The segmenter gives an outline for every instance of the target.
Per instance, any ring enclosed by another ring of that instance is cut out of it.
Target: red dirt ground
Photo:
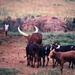
[[[21,42],[25,42],[25,38],[23,36],[17,37],[16,36],[8,37],[10,36],[6,37],[4,36],[4,32],[2,35],[0,32],[0,39],[4,39],[3,43],[0,45],[0,68],[17,68],[15,69],[22,71],[16,75],[25,75],[35,72],[33,73],[37,73],[39,71],[49,69],[50,70],[54,69],[52,67],[52,62],[50,59],[49,64],[47,67],[41,68],[43,67],[36,68],[32,68],[26,65],[27,61],[26,62],[26,58],[23,57],[27,54],[25,53],[26,51],[25,50],[26,44],[22,44]],[[64,70],[67,70],[67,66],[64,66]]]

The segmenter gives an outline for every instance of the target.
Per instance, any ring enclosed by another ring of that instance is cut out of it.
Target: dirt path
[[[22,41],[23,43],[25,39],[23,38],[25,37],[16,37],[12,36],[14,37],[6,37],[8,38],[3,37],[4,41],[3,42],[0,46],[0,68],[17,68],[15,69],[20,70],[20,73],[17,75],[25,75],[35,72],[33,73],[37,73],[39,71],[49,69],[47,70],[53,69],[52,66],[52,62],[50,59],[49,64],[49,66],[43,68],[41,67],[37,68],[33,68],[26,66],[27,60],[26,62],[26,58],[24,58],[25,54],[26,54],[25,51],[26,44],[22,43]],[[1,36],[0,39],[2,39]]]

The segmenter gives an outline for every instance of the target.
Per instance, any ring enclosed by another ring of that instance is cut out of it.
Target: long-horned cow
[[[42,44],[42,34],[41,33],[38,33],[38,28],[35,26],[36,31],[30,35],[29,35],[20,30],[20,28],[18,27],[18,30],[22,35],[24,35],[28,41],[28,44],[26,48],[26,56],[27,56],[27,66],[29,66],[30,63],[30,59],[32,62],[31,57],[32,57],[32,59],[35,57],[35,58],[37,58],[37,60],[39,61],[39,57],[38,58],[39,55],[37,51],[37,47],[39,47],[39,45],[41,45]],[[39,48],[38,48],[38,51],[39,51]],[[38,54],[38,55],[37,54]],[[36,55],[37,55],[37,56]]]
[[[26,37],[26,38],[28,42],[28,44],[33,43],[31,44],[35,43],[33,44],[40,44],[38,45],[42,44],[42,34],[38,32],[38,28],[35,26],[34,26],[36,30],[35,32],[30,35],[27,34],[20,30],[20,27],[18,27],[18,29],[19,33]]]

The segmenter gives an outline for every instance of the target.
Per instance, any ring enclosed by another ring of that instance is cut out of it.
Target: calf
[[[50,52],[50,45],[44,45],[46,46],[41,45],[40,47],[39,45],[39,51],[40,49],[39,53],[40,61],[40,66],[41,64],[41,58],[43,58],[43,68],[45,64],[45,57],[47,57],[47,61],[46,66],[48,66],[49,58],[48,56]]]
[[[53,44],[51,49],[55,49],[56,52],[65,52],[70,51],[75,49],[75,46],[73,45],[65,45],[61,46],[59,43],[55,43]],[[56,63],[56,61],[55,63],[53,58],[53,69],[55,67]],[[69,64],[69,68],[70,66],[71,64]],[[71,67],[72,67],[73,66],[71,66]]]
[[[50,57],[56,59],[57,61],[60,65],[61,72],[61,74],[63,70],[63,66],[65,62],[69,62],[73,61],[74,64],[75,62],[75,51],[74,50],[66,52],[57,52],[53,49],[50,53]]]
[[[39,48],[39,63],[41,67],[41,58],[43,58],[43,68],[45,65],[45,53],[44,46],[40,45]]]
[[[26,48],[27,61],[27,64],[28,66],[31,65],[31,67],[35,67],[35,61],[37,61],[37,69],[39,66],[39,46],[36,44],[28,44]]]
[[[46,66],[48,66],[49,59],[48,55],[49,56],[51,46],[49,45],[45,45],[44,47],[45,53],[45,57],[47,57],[47,61]]]

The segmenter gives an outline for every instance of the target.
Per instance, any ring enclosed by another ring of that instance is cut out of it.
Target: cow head
[[[28,43],[32,43],[41,44],[42,42],[42,34],[38,33],[38,28],[35,26],[34,26],[36,30],[35,31],[35,32],[30,35],[29,35],[26,33],[20,30],[20,27],[18,27],[18,29],[19,33],[26,37],[26,38],[28,42]]]
[[[61,45],[59,42],[54,42],[54,44],[52,44],[50,50],[57,49],[59,49]]]

